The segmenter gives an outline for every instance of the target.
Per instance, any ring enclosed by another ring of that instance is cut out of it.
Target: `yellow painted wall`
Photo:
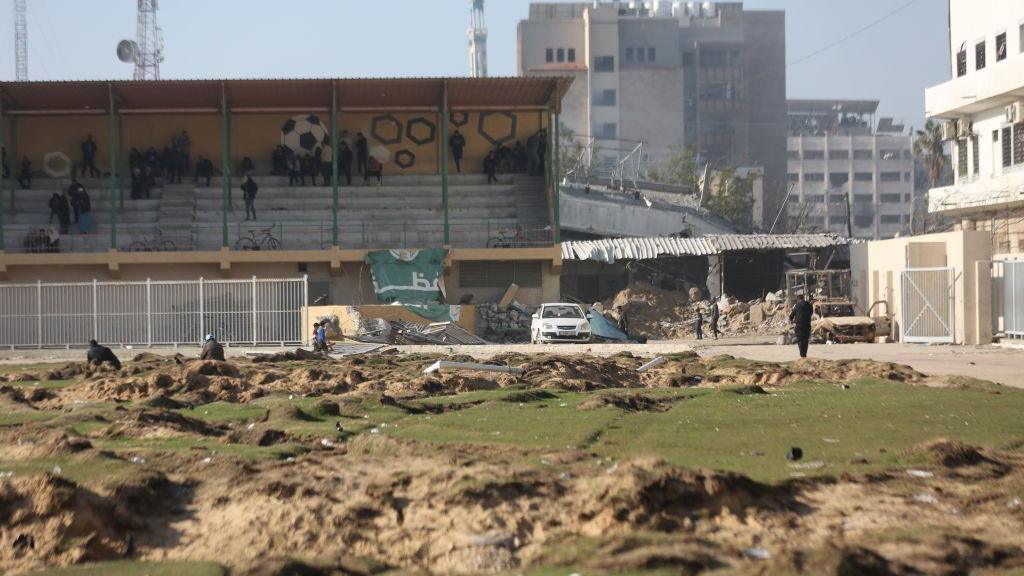
[[[193,169],[200,154],[210,159],[218,169],[222,158],[221,143],[221,119],[219,115],[207,114],[205,115],[175,115],[161,116],[139,115],[127,115],[123,117],[124,148],[126,152],[134,147],[143,153],[150,145],[160,151],[171,144],[171,139],[179,136],[182,130],[187,130],[192,141],[191,158]]]
[[[19,158],[27,155],[32,162],[34,170],[42,170],[44,155],[51,152],[61,152],[67,155],[76,166],[81,163],[81,144],[90,133],[98,147],[96,162],[98,169],[105,172],[109,171],[109,123],[106,115],[74,116],[19,116],[16,121],[16,152]]]
[[[451,114],[452,122],[449,126],[449,133],[453,133],[457,129],[462,133],[466,140],[467,144],[464,154],[463,165],[463,171],[469,173],[483,173],[483,160],[486,154],[495,147],[480,133],[481,121],[485,113],[477,111],[464,113],[456,111]],[[513,140],[506,143],[509,148],[513,147],[516,141],[521,142],[525,148],[528,137],[547,125],[544,113],[538,112],[521,111],[511,113],[517,118]],[[501,115],[489,114],[484,121],[489,133],[495,135],[491,128],[501,128],[506,126],[506,121],[497,118]],[[462,120],[465,114],[466,124],[462,126],[456,126],[453,122]],[[451,159],[449,169],[454,173],[455,168],[454,163]]]

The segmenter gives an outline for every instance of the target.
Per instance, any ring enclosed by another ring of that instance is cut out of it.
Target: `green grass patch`
[[[282,459],[305,452],[306,448],[292,444],[281,444],[265,447],[223,442],[217,439],[199,438],[188,436],[142,439],[134,438],[94,439],[92,444],[97,448],[107,450],[117,453],[134,454],[157,454],[161,453],[195,451],[209,456],[224,455],[254,461]]]
[[[57,389],[66,388],[72,385],[77,381],[74,380],[54,380],[50,381],[28,381],[10,382],[6,384],[16,388],[22,388],[30,390],[38,388],[43,389]]]
[[[116,458],[109,458],[102,455],[86,455],[37,458],[22,460],[0,460],[0,472],[11,472],[16,476],[41,474],[46,473],[57,473],[61,476],[80,483],[85,483],[120,478],[126,478],[134,473],[133,464]]]
[[[217,564],[208,562],[147,562],[119,561],[88,564],[58,569],[53,569],[32,573],[33,576],[227,576],[228,572],[225,568]]]

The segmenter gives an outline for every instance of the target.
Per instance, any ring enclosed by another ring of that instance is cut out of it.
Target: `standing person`
[[[201,155],[200,155],[196,164],[196,182],[200,178],[205,179],[205,186],[209,188],[214,169],[212,162],[208,159]]]
[[[309,171],[311,179],[311,185],[315,187],[318,176],[322,176],[323,170],[323,149],[318,146],[315,149],[309,163]]]
[[[18,178],[19,185],[24,189],[31,189],[32,173],[31,162],[27,156],[24,156],[21,162]]]
[[[187,173],[191,172],[191,160],[190,156],[192,143],[189,135],[186,130],[182,130],[181,134],[176,139],[176,147],[180,155],[180,159],[183,165],[183,171]]]
[[[697,340],[703,340],[703,325],[704,321],[703,312],[699,306],[698,306],[696,311],[696,315],[694,323],[695,336]]]
[[[91,232],[92,224],[91,199],[84,187],[81,187],[78,194],[79,214],[78,224],[80,233],[85,234]]]
[[[346,186],[352,186],[352,171],[353,153],[348,143],[344,141],[340,141],[339,144],[338,158],[339,166],[339,180],[342,175],[344,175],[346,179]]]
[[[258,186],[249,174],[246,174],[244,182],[241,187],[246,210],[246,221],[250,220],[250,212],[251,214],[251,219],[256,220],[257,218],[254,206],[255,197],[258,191]]]
[[[78,224],[80,217],[80,211],[81,207],[80,202],[80,191],[85,189],[74,177],[67,191],[67,197],[73,212],[73,223]]]
[[[461,163],[463,156],[466,143],[465,137],[461,134],[459,130],[455,129],[449,140],[449,144],[451,148],[452,156],[457,172],[461,174]]]
[[[382,177],[383,165],[374,156],[369,156],[367,166],[364,178],[364,184],[372,177],[376,177],[378,181],[378,187],[382,186]]]
[[[312,339],[313,352],[317,353],[321,352],[320,342],[319,338],[319,334],[320,324],[316,322],[313,324]]]
[[[710,312],[710,325],[712,333],[714,339],[717,340],[719,336],[719,331],[718,326],[720,318],[720,311],[717,299],[713,300]]]
[[[95,158],[98,147],[90,133],[86,140],[81,143],[82,163],[81,173],[84,177],[87,167],[91,177],[97,177],[100,173],[95,164]]]
[[[801,294],[798,299],[791,312],[789,318],[794,327],[794,331],[797,341],[801,358],[806,358],[808,350],[811,333],[811,320],[813,313],[813,307],[806,299],[805,295]]]
[[[493,150],[488,153],[483,162],[484,171],[488,178],[488,185],[497,181],[496,175],[497,163],[496,155]]]
[[[512,149],[513,172],[520,173],[526,171],[527,161],[527,156],[526,149],[520,141],[516,141]]]
[[[225,358],[223,347],[216,339],[213,333],[206,335],[199,359],[202,360],[214,360],[224,362]]]
[[[546,156],[548,143],[547,140],[547,133],[545,129],[541,129],[538,133],[538,151],[539,173],[541,175],[545,173]]]
[[[56,216],[60,222],[61,211],[60,207],[64,200],[60,193],[54,192],[49,199],[48,205],[50,209],[50,213],[48,221],[48,224],[52,224],[54,216]]]
[[[538,175],[539,167],[539,153],[540,139],[539,133],[528,136],[526,147],[527,173],[532,176]]]
[[[57,206],[60,229],[60,234],[68,234],[71,222],[70,207],[66,190],[64,193],[59,196]]]
[[[367,175],[367,170],[369,158],[369,147],[368,142],[363,133],[357,131],[357,136],[355,145],[356,151],[356,157],[358,173],[364,176],[364,182]]]
[[[95,339],[89,341],[89,348],[87,352],[87,363],[90,365],[99,366],[105,363],[109,363],[115,367],[119,371],[122,367],[121,363],[114,353],[108,347],[100,346]]]
[[[320,349],[322,353],[328,353],[330,350],[330,346],[328,342],[327,335],[327,322],[320,323],[317,333],[317,337],[319,341]]]
[[[292,151],[289,150],[287,162],[289,175],[289,186],[292,187],[295,183],[299,183],[304,186],[304,177],[301,170],[301,163],[298,155]]]
[[[333,150],[330,144],[325,144],[322,149],[321,177],[325,187],[332,185],[333,171]]]

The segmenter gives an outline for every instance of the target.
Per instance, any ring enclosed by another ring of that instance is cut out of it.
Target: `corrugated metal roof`
[[[562,243],[562,255],[564,260],[590,260],[610,263],[624,259],[653,259],[662,256],[704,256],[744,250],[780,250],[824,248],[849,244],[849,239],[833,234],[798,234],[794,235],[716,235],[697,238],[652,237],[648,238],[624,238],[587,241],[571,241]]]
[[[573,81],[571,76],[538,76],[534,77],[470,78],[240,79],[203,79],[140,81],[120,80],[0,82],[0,93],[5,113],[81,112],[108,110],[111,88],[120,110],[195,109],[219,108],[223,85],[234,108],[270,109],[330,108],[332,84],[337,86],[339,106],[382,110],[417,107],[440,107],[444,83],[449,83],[449,108],[492,108],[496,110],[524,107],[558,107]]]

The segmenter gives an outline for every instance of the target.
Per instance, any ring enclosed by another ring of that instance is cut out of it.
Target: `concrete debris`
[[[445,322],[422,324],[401,320],[366,319],[361,321],[356,337],[357,341],[369,343],[407,345],[486,345],[487,341],[471,333],[453,322]]]
[[[517,375],[521,375],[525,372],[523,368],[485,364],[461,362],[445,361],[438,361],[422,371],[425,374],[433,374],[438,372],[442,372],[463,370],[489,372],[503,373]]]
[[[530,325],[532,312],[513,299],[504,310],[499,304],[481,304],[477,306],[477,330],[486,340],[496,343],[524,343],[530,341]]]
[[[637,368],[637,373],[642,373],[646,372],[651,369],[660,366],[666,362],[667,362],[667,358],[663,357],[658,357],[654,359]]]

